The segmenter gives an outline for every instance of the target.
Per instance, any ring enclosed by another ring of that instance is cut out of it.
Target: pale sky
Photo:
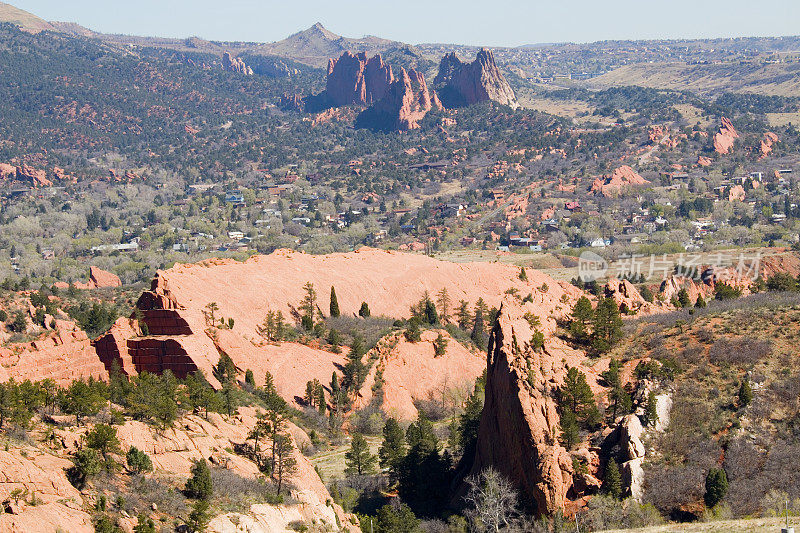
[[[214,0],[9,0],[13,4],[45,19],[75,22],[94,30],[109,33],[171,37],[197,36],[212,40],[269,42],[276,41],[319,22],[335,33],[349,37],[375,35],[414,44],[431,42],[495,46],[516,46],[524,44],[559,42],[589,42],[614,39],[708,38],[723,37],[800,35],[800,0],[494,0],[484,1],[462,0]]]

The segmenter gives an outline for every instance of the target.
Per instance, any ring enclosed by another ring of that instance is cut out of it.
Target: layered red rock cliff
[[[481,49],[473,63],[464,63],[456,56],[454,52],[446,55],[441,60],[438,74],[434,80],[434,84],[441,89],[440,93],[445,107],[458,107],[492,100],[503,105],[507,105],[514,108],[518,107],[515,94],[497,66],[492,51],[487,49]]]

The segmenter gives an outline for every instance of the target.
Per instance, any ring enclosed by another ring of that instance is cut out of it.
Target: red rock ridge
[[[440,62],[439,72],[434,81],[437,86],[444,85],[443,93],[449,96],[444,102],[447,107],[456,107],[488,101],[492,101],[515,108],[518,106],[514,92],[497,66],[492,51],[487,49],[481,49],[472,63],[464,63],[453,53],[445,55]]]

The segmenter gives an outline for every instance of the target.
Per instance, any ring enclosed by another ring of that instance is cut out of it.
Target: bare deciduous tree
[[[490,467],[478,474],[467,479],[470,488],[464,500],[472,507],[466,513],[470,521],[471,529],[476,532],[496,532],[511,529],[518,514],[518,494],[513,488],[510,482],[497,471]]]

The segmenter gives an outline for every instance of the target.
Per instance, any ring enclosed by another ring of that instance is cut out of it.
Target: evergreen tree
[[[437,336],[433,343],[434,351],[434,356],[439,357],[445,355],[449,340],[443,336],[441,331]]]
[[[711,468],[706,476],[705,485],[705,493],[704,498],[706,505],[710,508],[715,507],[718,503],[722,501],[726,494],[728,489],[728,482],[725,470],[718,468]]]
[[[346,466],[345,471],[345,475],[361,475],[374,472],[377,456],[370,454],[369,446],[365,438],[359,433],[354,433],[352,436],[350,449],[345,454],[345,462]]]
[[[237,371],[235,364],[228,354],[223,352],[220,357],[218,362],[214,370],[214,376],[222,383],[234,383],[236,379]]]
[[[518,275],[518,278],[522,281],[523,281],[527,282],[528,280],[527,274],[525,269],[524,267],[520,267],[520,271]]]
[[[347,361],[344,367],[343,372],[342,386],[346,391],[351,392],[359,390],[362,386],[368,370],[363,361],[363,356],[365,352],[363,342],[360,337],[354,337],[349,353],[347,355]]]
[[[705,308],[707,304],[705,300],[701,294],[699,294],[696,301],[695,306],[695,307],[700,308]]]
[[[645,415],[644,426],[654,426],[657,422],[659,418],[657,408],[657,399],[654,391],[650,391],[648,394],[647,400],[645,408]]]
[[[301,321],[304,328],[308,331],[312,330],[314,325],[314,316],[317,305],[317,294],[312,282],[308,282],[304,285],[303,289],[306,293],[300,305],[301,315]]]
[[[623,489],[621,476],[618,465],[614,459],[609,459],[604,475],[602,488],[604,493],[617,500],[621,499]]]
[[[330,295],[330,307],[329,305],[330,316],[335,318],[340,316],[340,311],[337,296],[334,288],[332,285]]]
[[[253,372],[251,369],[247,369],[245,373],[245,383],[251,387],[255,387],[256,386]]]
[[[211,517],[209,509],[210,505],[209,501],[205,499],[198,499],[192,506],[186,525],[192,533],[206,533]]]
[[[488,342],[485,330],[484,314],[478,306],[476,306],[472,331],[470,337],[477,347],[481,349],[486,349]]]
[[[748,380],[745,378],[741,381],[738,393],[738,398],[739,408],[743,408],[748,406],[752,402],[753,396],[753,392]]]
[[[101,471],[102,467],[102,462],[100,457],[96,450],[89,448],[84,448],[77,451],[71,458],[74,465],[67,470],[67,475],[71,483],[80,490],[84,488],[87,480]]]
[[[456,319],[458,327],[462,330],[467,331],[471,326],[473,322],[473,318],[471,313],[469,309],[469,303],[464,300],[460,300],[458,308],[456,312]]]
[[[592,426],[596,424],[599,415],[592,391],[586,380],[586,376],[575,367],[570,367],[566,376],[564,384],[559,391],[560,401],[562,411],[568,410],[575,414],[577,419],[588,426]]]
[[[592,340],[592,346],[594,350],[600,353],[604,353],[611,349],[622,336],[622,320],[616,302],[611,298],[600,298],[594,313]]]
[[[462,456],[470,457],[474,454],[477,443],[478,431],[484,403],[484,391],[477,382],[472,393],[466,400],[463,413],[459,416],[458,425],[458,450]]]
[[[144,513],[140,513],[137,518],[137,523],[133,529],[133,533],[157,533],[154,521],[148,517]]]
[[[118,453],[120,450],[120,442],[117,436],[117,428],[106,424],[96,424],[85,436],[85,441],[87,446],[99,452],[104,459],[108,460],[108,453]]]
[[[383,429],[383,441],[378,451],[379,463],[382,468],[387,468],[393,476],[396,475],[398,465],[405,455],[405,436],[401,427],[395,418],[388,418],[385,423]]]
[[[560,417],[560,440],[562,444],[567,450],[571,450],[579,441],[580,435],[576,415],[571,411],[567,410],[563,410]]]
[[[684,308],[691,306],[691,301],[688,292],[685,288],[681,288],[678,293],[678,301],[680,306]]]
[[[437,294],[437,300],[438,312],[440,321],[444,324],[448,324],[450,321],[451,300],[448,292],[446,287],[443,287]]]
[[[191,476],[186,482],[184,489],[187,497],[200,500],[208,500],[211,496],[213,492],[213,486],[210,469],[205,459],[200,459],[195,462],[191,469]]]
[[[358,313],[360,317],[365,318],[367,318],[371,316],[370,308],[366,302],[362,302]]]
[[[152,462],[150,458],[145,452],[141,451],[132,445],[126,455],[126,463],[129,471],[134,474],[139,474],[153,470]]]
[[[77,424],[80,425],[82,417],[95,415],[102,409],[107,400],[107,387],[103,382],[95,380],[92,376],[85,381],[81,379],[73,381],[68,388],[64,390],[60,397],[60,408],[67,414],[75,415]]]
[[[581,296],[573,308],[571,315],[571,320],[569,326],[569,333],[576,342],[583,343],[588,339],[588,329],[593,316],[593,311],[591,303],[587,297]]]
[[[293,456],[294,447],[291,438],[287,435],[283,433],[279,433],[273,437],[274,444],[275,464],[273,472],[277,479],[277,493],[279,496],[285,479],[295,473],[297,468],[297,463]]]
[[[415,533],[419,532],[420,520],[417,519],[414,513],[408,505],[401,503],[397,508],[391,504],[386,504],[378,510],[376,520],[373,525],[374,533]]]

